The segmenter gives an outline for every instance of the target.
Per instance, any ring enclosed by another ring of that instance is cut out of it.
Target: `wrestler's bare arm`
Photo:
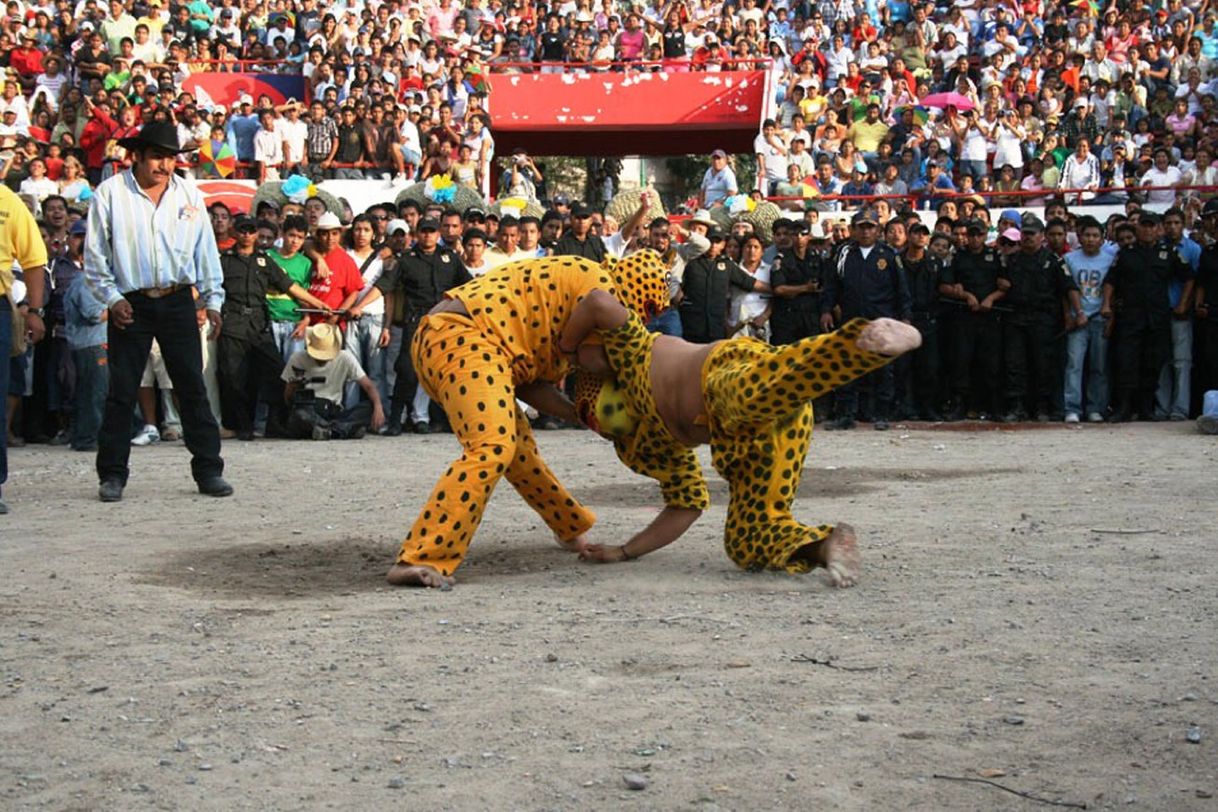
[[[622,545],[608,545],[588,544],[580,557],[587,560],[609,563],[631,560],[664,547],[676,540],[700,517],[702,511],[694,508],[679,508],[666,506],[649,525]]]
[[[595,330],[613,330],[625,324],[629,316],[629,312],[611,293],[596,288],[586,295],[574,309],[563,330],[558,345],[559,351],[568,356],[576,355],[579,345]]]
[[[552,383],[540,381],[516,387],[515,393],[517,398],[541,412],[559,419],[575,424],[580,422],[573,403]]]

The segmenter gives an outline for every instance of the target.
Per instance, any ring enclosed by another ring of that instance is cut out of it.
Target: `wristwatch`
[[[27,307],[27,313],[35,315],[39,317],[40,319],[45,317],[46,309],[45,307],[37,307],[39,308]]]

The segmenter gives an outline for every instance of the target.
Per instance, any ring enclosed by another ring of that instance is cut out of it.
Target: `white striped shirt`
[[[219,312],[224,301],[223,278],[218,250],[203,196],[195,185],[174,175],[156,206],[138,185],[131,170],[126,170],[103,182],[93,194],[87,222],[84,257],[84,280],[92,295],[109,307],[129,292],[150,288],[162,288],[177,284],[196,286],[204,307]]]

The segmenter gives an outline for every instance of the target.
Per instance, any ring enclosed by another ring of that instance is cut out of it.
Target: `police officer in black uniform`
[[[686,263],[682,283],[682,298],[678,307],[684,340],[694,343],[708,343],[726,338],[727,313],[731,287],[745,291],[768,292],[770,287],[751,276],[725,254],[726,236],[723,231],[716,227],[708,230],[706,236],[710,246],[705,253]]]
[[[955,315],[956,331],[950,386],[955,402],[949,420],[962,420],[968,409],[970,392],[977,394],[982,413],[998,414],[999,373],[1001,366],[1001,329],[998,315],[993,308],[1005,295],[997,281],[1002,271],[1002,261],[998,252],[985,244],[987,228],[980,220],[970,220],[966,225],[966,241],[964,249],[958,252],[944,273],[940,291],[944,298],[962,303]]]
[[[789,344],[820,333],[819,321],[824,267],[821,257],[810,249],[808,223],[786,221],[786,228],[780,230],[776,222],[774,231],[777,250],[771,264],[771,285],[773,289],[773,310],[770,320],[772,344],[779,345]]]
[[[1061,404],[1050,404],[1056,381],[1063,376],[1060,347],[1062,335],[1063,305],[1068,297],[1072,314],[1081,310],[1079,291],[1072,275],[1062,258],[1044,245],[1044,224],[1033,214],[1022,218],[1020,250],[1008,256],[1005,268],[999,279],[999,286],[1005,291],[1004,304],[1012,310],[1003,320],[1003,332],[1007,409],[1003,422],[1017,422],[1028,419],[1028,407],[1034,409],[1038,421],[1047,422],[1054,413],[1061,412]]]
[[[553,255],[562,255],[579,256],[597,263],[603,263],[607,252],[602,239],[591,232],[591,221],[593,210],[588,205],[581,202],[572,207],[570,228],[556,242],[553,249]]]
[[[897,387],[903,415],[910,418],[941,421],[942,389],[942,349],[940,339],[940,291],[945,267],[945,263],[928,252],[931,232],[925,224],[918,222],[909,226],[905,252],[901,256],[910,290],[912,304],[911,322],[922,335],[922,345],[916,350],[901,357],[896,363]]]
[[[233,248],[221,255],[225,299],[221,314],[224,326],[218,340],[218,372],[223,426],[235,432],[240,440],[253,440],[255,406],[260,395],[270,408],[272,420],[267,424],[272,430],[280,425],[284,406],[280,376],[284,362],[271,336],[266,297],[270,289],[289,295],[308,306],[325,310],[326,305],[292,280],[267,254],[257,248],[258,231],[257,222],[246,214],[234,220],[235,242]]]
[[[410,345],[419,322],[441,299],[444,293],[471,280],[471,276],[459,256],[452,249],[439,245],[439,223],[433,219],[419,221],[416,244],[402,253],[393,267],[382,274],[374,286],[383,294],[392,294],[396,302],[401,300],[403,325],[401,350],[395,363],[396,376],[386,434],[396,435],[402,432],[402,416],[412,403],[419,383],[410,356]],[[421,433],[432,430],[430,421],[419,420],[414,425],[414,431]]]
[[[851,239],[841,247],[825,276],[825,291],[821,301],[821,329],[825,332],[832,330],[835,324],[834,309],[839,309],[841,324],[857,317],[872,319],[884,317],[909,321],[911,316],[911,298],[906,275],[899,257],[891,247],[879,242],[878,220],[871,209],[863,209],[852,217]],[[892,365],[885,365],[837,391],[835,395],[836,420],[825,428],[844,430],[854,428],[859,410],[859,393],[861,388],[868,388],[872,394],[874,426],[875,430],[888,430],[896,393]]]
[[[1206,203],[1202,213],[1204,235],[1199,235],[1195,229],[1192,237],[1204,236],[1205,242],[1202,252],[1195,290],[1195,313],[1197,321],[1197,334],[1195,362],[1198,369],[1198,386],[1194,391],[1202,392],[1218,389],[1218,242],[1214,242],[1218,234],[1218,199],[1212,199]]]
[[[1154,394],[1162,365],[1170,358],[1171,348],[1170,326],[1172,317],[1168,289],[1173,278],[1187,282],[1191,276],[1191,266],[1163,239],[1160,218],[1156,213],[1142,211],[1136,226],[1137,241],[1134,246],[1122,249],[1104,281],[1101,313],[1108,322],[1113,337],[1114,389],[1116,409],[1109,422],[1128,422],[1137,411],[1145,419],[1152,419],[1154,410]]]

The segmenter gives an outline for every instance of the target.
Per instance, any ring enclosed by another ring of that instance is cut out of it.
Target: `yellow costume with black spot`
[[[430,398],[442,406],[463,449],[462,455],[444,472],[400,549],[398,563],[430,566],[448,576],[460,565],[495,485],[504,475],[562,541],[574,539],[592,526],[596,517],[569,494],[542,460],[530,427],[515,401],[514,387],[539,381],[559,382],[571,369],[558,349],[559,339],[574,309],[593,289],[607,290],[631,311],[650,318],[668,302],[667,270],[654,252],[642,252],[620,261],[599,264],[575,257],[563,256],[507,263],[445,295],[462,303],[467,313],[440,313],[423,317],[409,349],[421,383]]]
[[[867,321],[856,318],[836,331],[777,348],[753,338],[737,338],[717,343],[705,362],[700,376],[714,467],[729,484],[730,499],[724,537],[727,554],[740,567],[752,570],[772,568],[805,573],[814,561],[795,554],[806,545],[823,540],[832,532],[832,525],[807,526],[793,519],[792,510],[813,428],[812,400],[895,359],[859,349],[855,342]],[[641,322],[633,316],[619,329],[601,332],[606,354],[618,380],[590,383],[584,378],[577,394],[577,407],[587,423],[612,437],[619,457],[630,469],[660,481],[668,506],[705,509],[709,503],[707,488],[692,450],[673,439],[659,417],[651,390],[650,371],[655,334],[648,333]],[[616,411],[624,406],[631,420],[613,420]]]

